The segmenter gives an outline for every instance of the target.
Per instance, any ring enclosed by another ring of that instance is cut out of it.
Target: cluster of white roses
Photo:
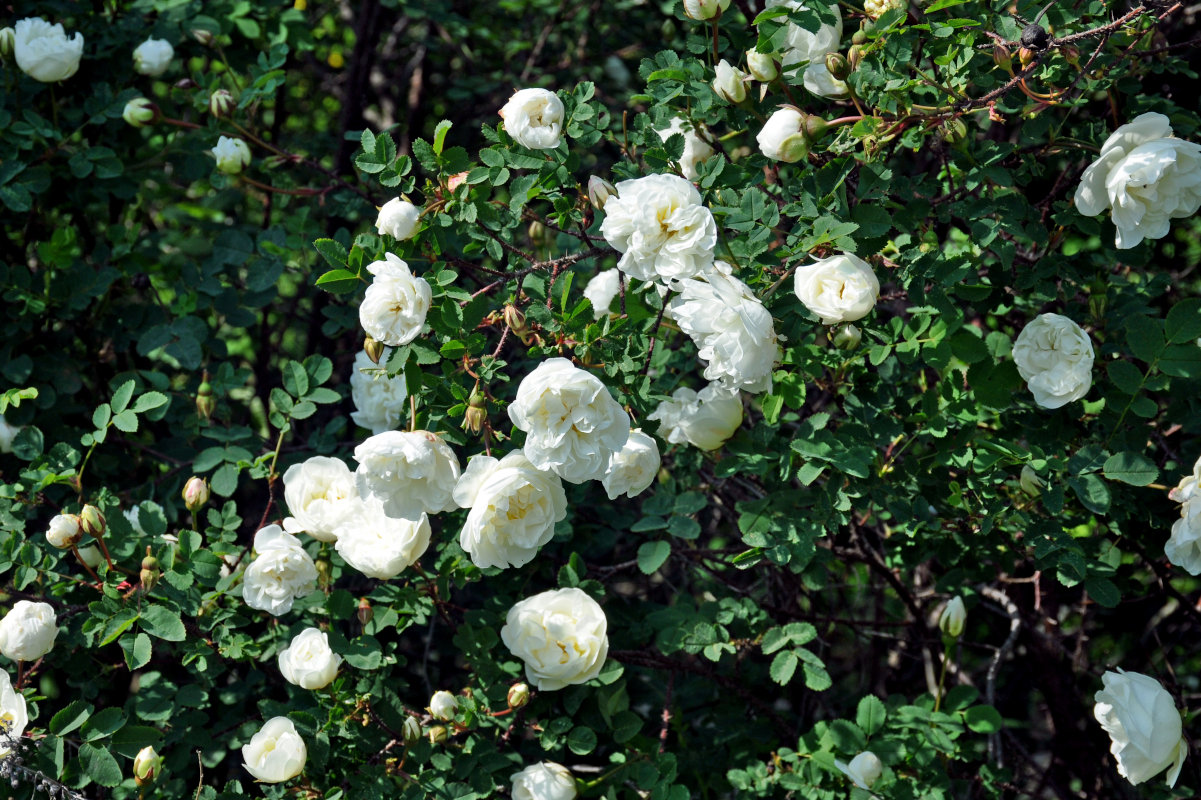
[[[62,23],[51,24],[40,16],[17,20],[14,27],[0,29],[0,56],[6,59],[11,53],[19,69],[37,81],[48,83],[56,83],[70,78],[78,71],[84,48],[84,34],[77,32],[68,37]],[[134,70],[141,74],[156,77],[165,72],[174,56],[173,46],[165,40],[149,38],[133,51]]]
[[[54,608],[47,603],[18,600],[0,621],[0,654],[16,662],[36,662],[52,649],[59,631]],[[28,710],[25,699],[18,687],[14,687],[7,671],[0,671],[0,758],[7,756],[11,749],[7,742],[19,739],[29,722]]]

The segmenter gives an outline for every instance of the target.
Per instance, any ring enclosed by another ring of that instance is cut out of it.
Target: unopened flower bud
[[[15,46],[15,29],[12,27],[5,27],[0,30],[0,62],[8,62],[12,57]]]
[[[431,744],[438,744],[446,741],[448,737],[448,732],[445,726],[438,725],[430,728],[426,733]]]
[[[1004,44],[995,44],[992,51],[994,63],[1006,72],[1012,73],[1012,58],[1010,50]]]
[[[835,52],[831,52],[826,55],[825,60],[825,64],[828,71],[833,77],[839,80],[845,80],[849,75],[851,71],[851,66],[847,59],[842,54]]]
[[[523,344],[529,345],[532,333],[527,325],[525,315],[513,305],[505,305],[503,313],[504,319],[506,324],[513,333],[521,340]]]
[[[96,506],[89,504],[84,506],[79,517],[81,526],[84,532],[97,539],[103,538],[106,531],[106,521],[104,516]]]
[[[447,691],[443,690],[438,690],[431,698],[429,705],[429,711],[434,718],[444,721],[448,721],[453,719],[458,707],[458,702],[454,695]]]
[[[130,125],[138,128],[156,123],[161,116],[160,111],[156,104],[143,97],[138,97],[129,101],[124,108],[122,118]]]
[[[1034,51],[1026,47],[1020,47],[1018,53],[1019,61],[1023,69],[1029,66],[1034,61],[1035,55]]]
[[[939,619],[939,628],[946,635],[953,638],[959,638],[962,634],[966,619],[966,610],[962,597],[956,596],[945,607]]]
[[[1042,489],[1046,484],[1044,480],[1038,477],[1037,472],[1028,464],[1023,466],[1019,478],[1019,484],[1022,490],[1032,497],[1037,497],[1041,495]]]
[[[545,245],[547,240],[547,229],[543,223],[537,220],[533,220],[528,227],[527,232],[531,242],[541,245]]]
[[[598,176],[594,175],[589,178],[587,190],[589,201],[596,210],[602,210],[606,202],[609,198],[618,196],[618,192],[614,185],[608,181]]]
[[[711,19],[725,11],[729,6],[731,0],[683,0],[683,8],[685,15],[694,20],[702,21]]]
[[[314,566],[317,573],[318,584],[323,590],[329,587],[332,582],[332,565],[328,558],[319,558],[314,561]]]
[[[834,334],[831,340],[832,345],[841,349],[850,350],[857,348],[861,341],[862,335],[860,329],[851,324],[846,324],[839,328]]]
[[[232,114],[235,109],[237,104],[235,99],[229,91],[224,89],[218,89],[211,94],[209,101],[209,108],[210,112],[214,117],[221,118],[225,118]]]
[[[366,336],[364,342],[363,349],[366,355],[370,358],[372,362],[378,365],[383,355],[385,346],[380,342],[370,336]]]
[[[48,542],[53,546],[60,549],[68,549],[80,541],[83,535],[80,517],[73,514],[59,514],[50,521],[46,535]]]
[[[944,141],[953,146],[957,146],[966,142],[968,135],[968,129],[963,119],[957,117],[948,119],[941,124],[940,129],[940,133]]]
[[[864,45],[867,41],[867,36],[862,26],[860,29],[855,31],[852,36],[851,39],[853,45]]]
[[[148,746],[141,749],[134,758],[133,771],[135,782],[138,787],[144,787],[154,782],[163,769],[163,758],[159,756],[152,746]]]
[[[761,53],[753,49],[747,52],[747,64],[749,73],[757,80],[765,83],[774,80],[778,75],[778,67],[770,54]]]
[[[195,513],[208,503],[211,496],[209,486],[205,480],[197,476],[192,476],[186,483],[181,494],[188,511]]]
[[[529,687],[525,682],[512,685],[508,691],[507,698],[508,706],[513,709],[518,709],[524,707],[528,702],[530,698],[530,691]]]
[[[147,555],[143,559],[141,563],[140,580],[143,588],[147,593],[156,585],[161,575],[158,562],[151,552],[151,548],[147,546],[146,551]]]
[[[191,30],[192,37],[203,46],[210,46],[213,42],[215,37],[213,32],[206,29],[198,28]]]
[[[373,619],[374,613],[372,605],[366,597],[362,597],[359,602],[356,611],[357,618],[361,626],[364,627]]]
[[[749,76],[741,70],[729,64],[726,60],[722,59],[715,68],[715,77],[711,84],[714,91],[719,97],[728,102],[734,104],[742,103],[746,98],[746,82]]]
[[[483,393],[476,391],[470,396],[464,418],[463,429],[474,434],[479,434],[483,428],[487,418],[486,406],[487,398]]]
[[[848,49],[847,60],[852,70],[857,69],[862,61],[864,53],[864,47],[861,45],[853,45]]]
[[[402,736],[405,746],[411,746],[419,742],[422,737],[422,731],[420,723],[417,718],[410,716],[405,719],[402,729]]]
[[[198,414],[202,419],[206,420],[210,419],[215,409],[215,401],[211,385],[208,380],[206,373],[197,390],[196,402],[196,406]]]

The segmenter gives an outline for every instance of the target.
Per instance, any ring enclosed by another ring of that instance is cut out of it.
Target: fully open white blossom
[[[173,47],[168,40],[149,38],[133,50],[134,70],[141,74],[153,77],[159,76],[166,72],[174,55]]]
[[[827,6],[836,19],[836,23],[822,23],[815,33],[794,22],[788,22],[785,42],[781,49],[782,72],[787,73],[801,63],[808,62],[807,71],[820,63],[824,66],[824,56],[839,49],[842,33],[842,17],[837,3]],[[813,14],[809,4],[798,0],[767,0],[766,8],[770,9],[783,6],[794,12]]]
[[[684,138],[684,149],[679,162],[684,177],[690,180],[696,180],[699,176],[697,165],[713,155],[715,151],[711,144],[699,135],[694,127],[678,117],[674,117],[667,128],[655,130],[660,138],[666,142],[672,135],[682,134]]]
[[[568,482],[577,483],[602,478],[612,454],[620,450],[628,439],[630,427],[629,417],[597,377],[575,366],[565,358],[552,358],[544,361],[521,381],[514,401],[508,408],[509,417],[516,427],[526,432],[524,454],[536,468],[552,471]]]
[[[401,198],[394,198],[389,200],[380,208],[375,225],[380,235],[389,235],[398,240],[403,240],[411,238],[415,235],[418,229],[421,210],[412,203]]]
[[[771,315],[750,289],[733,275],[731,265],[717,260],[713,269],[701,277],[682,280],[678,284],[680,293],[670,301],[666,312],[695,343],[700,359],[706,363],[704,378],[753,392],[770,389],[773,369],[782,356]]]
[[[307,628],[292,639],[288,647],[281,651],[278,656],[278,665],[281,673],[286,680],[295,685],[305,689],[312,690],[323,688],[333,681],[342,662],[342,657],[332,651],[326,633],[317,628]]]
[[[399,428],[409,410],[406,384],[402,375],[390,376],[382,365],[386,361],[383,357],[379,365],[375,364],[366,353],[360,350],[356,355],[350,381],[352,401],[355,408],[350,417],[357,425],[377,434]]]
[[[608,653],[607,620],[601,606],[580,588],[566,588],[540,593],[519,602],[510,609],[500,633],[502,640],[511,653],[524,662],[527,680],[541,690],[550,691],[587,682],[600,673]]]
[[[352,567],[367,576],[384,580],[394,578],[412,565],[424,554],[430,542],[431,531],[427,515],[423,512],[411,517],[398,517],[386,515],[382,499],[372,496],[358,503],[354,513],[348,516],[336,530],[337,540],[334,546],[339,555]]]
[[[513,451],[500,460],[487,456],[476,456],[469,463],[454,491],[454,499],[459,506],[470,509],[460,535],[460,544],[477,567],[520,567],[530,562],[541,548],[553,537],[555,524],[566,516],[567,503],[561,479],[553,473],[535,468],[521,451]]]
[[[13,688],[8,671],[0,671],[0,758],[4,758],[11,752],[11,748],[5,745],[8,740],[18,740],[22,735],[29,722],[26,702],[24,696]]]
[[[642,493],[652,484],[657,476],[661,463],[661,459],[657,443],[654,438],[645,433],[640,429],[632,429],[628,440],[623,448],[612,456],[602,482],[607,495],[611,500],[623,495],[632,498]]]
[[[35,662],[48,653],[53,648],[58,632],[56,614],[52,606],[47,603],[24,600],[18,600],[0,621],[0,653],[15,661]]]
[[[432,289],[425,279],[413,275],[405,261],[391,253],[385,253],[385,260],[373,262],[366,268],[374,277],[359,308],[360,323],[367,334],[385,345],[396,346],[407,344],[419,335],[424,325],[432,300]]]
[[[823,324],[830,325],[858,320],[867,315],[874,307],[880,292],[880,284],[870,265],[853,254],[842,253],[797,268],[794,279],[794,293],[808,309],[820,317]]]
[[[529,88],[516,91],[499,112],[504,122],[504,130],[518,143],[532,150],[552,149],[559,146],[566,108],[554,92],[539,88]]]
[[[660,422],[659,435],[670,443],[689,444],[706,451],[719,448],[731,437],[741,424],[744,415],[740,394],[737,390],[715,383],[711,383],[699,392],[685,387],[676,388],[670,400],[662,401],[646,419]]]
[[[598,320],[610,314],[610,306],[620,291],[620,271],[615,269],[608,269],[600,272],[589,281],[584,290],[583,294],[592,304],[594,315],[594,319]]]
[[[1182,722],[1172,697],[1157,680],[1144,674],[1120,670],[1105,672],[1102,678],[1104,688],[1095,694],[1095,716],[1111,739],[1111,752],[1117,760],[1117,771],[1133,785],[1139,785],[1167,768],[1166,780],[1170,788],[1175,785],[1187,753],[1187,743],[1182,734]]]
[[[251,607],[279,616],[291,610],[295,599],[315,591],[318,574],[313,560],[302,547],[299,539],[283,530],[279,525],[269,525],[258,531],[254,538],[254,549],[257,555],[245,571],[242,588],[244,601]]]
[[[554,762],[547,761],[530,765],[511,776],[512,787],[511,796],[513,800],[573,800],[577,795],[577,787],[573,777],[567,768]]]
[[[55,82],[65,80],[77,72],[83,51],[84,39],[82,33],[76,32],[72,37],[68,37],[61,23],[51,24],[38,16],[19,20],[15,23],[13,49],[14,57],[19,68],[34,79],[43,82]]]
[[[1088,334],[1067,316],[1051,313],[1043,313],[1026,325],[1015,340],[1012,350],[1013,359],[1021,377],[1025,380],[1037,404],[1048,409],[1055,409],[1085,396],[1091,387],[1094,350]]]
[[[622,254],[617,267],[631,277],[645,281],[659,280],[666,282],[698,275],[712,266],[717,238],[717,228],[711,212],[702,204],[699,192],[689,181],[676,175],[660,174],[618,182],[618,196],[609,198],[604,207],[605,217],[600,229],[608,243]]]
[[[1164,547],[1165,554],[1171,563],[1184,569],[1191,575],[1201,574],[1201,498],[1195,498],[1183,502],[1181,518],[1172,525],[1170,537]]]
[[[893,9],[904,10],[907,6],[907,0],[864,0],[864,12],[871,20],[876,20],[886,12]]]
[[[460,473],[460,466],[456,455],[439,435],[427,431],[387,431],[368,438],[355,448],[354,455],[359,464],[355,474],[359,496],[376,495],[382,500],[384,510],[389,516],[415,519],[423,513],[439,513],[456,507],[452,494]]]
[[[1201,486],[1201,457],[1194,464],[1192,473],[1182,478],[1178,485],[1169,492],[1169,498],[1180,503],[1184,503],[1191,499],[1197,492],[1198,487]]]
[[[352,512],[358,496],[354,474],[342,460],[334,457],[314,456],[301,463],[290,466],[283,475],[285,503],[292,515],[284,520],[284,529],[290,533],[304,532],[319,540],[329,542],[335,539],[334,531],[346,515]]]
[[[297,776],[303,771],[307,758],[307,749],[303,739],[296,730],[294,723],[286,717],[279,716],[271,719],[241,748],[244,766],[251,775],[261,781],[271,783],[283,782]]]
[[[1075,194],[1075,206],[1084,215],[1095,216],[1109,209],[1116,229],[1116,246],[1120,249],[1134,248],[1145,239],[1158,239],[1168,235],[1171,219],[1191,216],[1201,208],[1201,145],[1174,138],[1168,117],[1152,112],[1140,115],[1111,134],[1102,146],[1098,159],[1085,170]]]
[[[848,764],[836,759],[835,766],[842,772],[857,786],[862,789],[869,789],[881,776],[883,769],[883,765],[879,758],[871,751],[864,751],[855,756]]]

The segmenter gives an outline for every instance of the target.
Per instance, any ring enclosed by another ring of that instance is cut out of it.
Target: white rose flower
[[[782,48],[782,65],[785,72],[796,65],[805,62],[809,62],[809,69],[820,63],[824,63],[824,56],[828,53],[838,50],[842,34],[842,19],[837,3],[827,6],[836,19],[834,24],[822,23],[817,32],[812,32],[793,22],[788,23],[785,43]],[[808,12],[812,15],[809,5],[798,0],[767,0],[766,9],[784,6],[794,12]]]
[[[59,630],[56,623],[56,615],[53,607],[46,603],[18,600],[0,622],[0,653],[15,661],[33,662],[43,657],[52,649]]]
[[[330,542],[335,540],[334,530],[352,510],[358,496],[355,477],[347,465],[339,458],[314,456],[301,463],[290,466],[283,475],[285,502],[292,516],[284,519],[284,530],[292,534],[304,532],[321,541]]]
[[[296,730],[292,721],[286,717],[279,716],[268,720],[264,725],[241,750],[245,769],[258,780],[269,783],[279,783],[290,779],[302,773],[307,757],[307,749],[303,739]]]
[[[611,457],[602,484],[608,497],[612,500],[622,495],[633,498],[645,491],[655,481],[661,464],[661,458],[655,439],[639,429],[633,429],[625,446]]]
[[[395,577],[414,564],[424,553],[429,545],[431,533],[427,515],[423,512],[414,517],[407,518],[390,516],[385,513],[382,501],[377,497],[371,497],[357,504],[355,513],[347,517],[335,531],[337,538],[334,548],[348,565],[370,577],[385,580]]]
[[[520,382],[516,398],[508,409],[509,417],[516,427],[527,433],[524,454],[537,469],[550,470],[568,482],[578,483],[602,477],[612,454],[623,447],[629,435],[629,417],[597,377],[573,365],[565,358],[552,358],[544,361]]]
[[[61,23],[51,24],[38,16],[16,21],[13,49],[15,60],[20,69],[34,79],[43,82],[57,82],[69,78],[77,72],[84,45],[84,36],[78,32],[68,39]]]
[[[460,544],[477,567],[520,567],[530,562],[541,548],[553,537],[555,524],[566,516],[567,503],[561,479],[553,473],[535,468],[521,451],[513,451],[500,460],[485,455],[472,458],[455,488],[454,499],[460,507],[471,508],[460,534]]]
[[[715,151],[708,141],[701,137],[692,126],[679,117],[674,117],[667,128],[655,131],[665,143],[670,136],[677,134],[684,134],[684,150],[679,162],[684,177],[690,180],[696,180],[699,176],[697,165],[713,155]]]
[[[11,752],[11,748],[4,745],[7,740],[19,740],[29,722],[26,701],[22,694],[14,689],[9,674],[5,671],[0,671],[0,759],[4,758]]]
[[[243,598],[249,606],[279,616],[290,611],[296,598],[305,596],[315,590],[318,575],[313,560],[302,547],[299,539],[283,530],[279,525],[269,525],[258,531],[254,538],[253,546],[257,556],[246,569],[243,581]]]
[[[858,320],[867,315],[874,307],[880,292],[880,284],[871,266],[855,255],[843,253],[798,268],[795,273],[794,282],[795,294],[809,310],[820,317],[823,324],[828,325]]]
[[[1117,760],[1117,771],[1133,785],[1137,785],[1168,768],[1166,779],[1169,787],[1174,787],[1187,754],[1187,743],[1182,735],[1182,722],[1171,695],[1152,676],[1120,670],[1105,672],[1102,678],[1104,688],[1095,694],[1095,716],[1111,739],[1111,752]]]
[[[424,278],[414,276],[405,261],[391,253],[385,253],[386,260],[372,262],[366,269],[376,277],[367,289],[359,310],[360,323],[366,333],[385,345],[396,346],[406,344],[416,338],[424,325],[432,300],[431,287]]]
[[[245,141],[239,138],[220,136],[217,146],[213,148],[211,152],[216,160],[216,166],[219,171],[229,174],[239,174],[251,161],[251,153]]]
[[[835,77],[829,70],[823,57],[819,59],[806,68],[803,78],[805,88],[813,94],[823,97],[834,99],[845,98],[849,93],[849,88],[845,81]]]
[[[14,438],[21,429],[21,426],[14,426],[8,423],[2,414],[0,414],[0,454],[12,452]]]
[[[592,304],[594,315],[594,319],[598,320],[610,314],[610,306],[619,293],[620,289],[620,271],[615,269],[608,269],[600,272],[589,281],[584,290],[583,294]]]
[[[661,280],[666,282],[699,274],[712,266],[717,238],[717,227],[711,212],[702,204],[699,192],[688,180],[675,175],[659,174],[618,182],[618,196],[607,199],[601,231],[608,243],[622,254],[617,267],[631,277],[645,281]]]
[[[1195,463],[1191,474],[1184,477],[1175,488],[1169,492],[1169,498],[1177,502],[1183,503],[1191,499],[1197,491],[1199,485],[1201,485],[1201,457]]]
[[[1181,518],[1173,524],[1170,537],[1164,547],[1165,554],[1171,563],[1184,569],[1191,575],[1201,574],[1201,499],[1191,499],[1183,504]]]
[[[1098,159],[1085,170],[1075,194],[1075,205],[1082,215],[1095,216],[1109,209],[1116,229],[1116,248],[1132,249],[1145,239],[1158,239],[1168,235],[1171,219],[1191,216],[1201,208],[1201,145],[1174,138],[1168,117],[1158,113],[1145,113],[1117,129],[1103,144]]]
[[[717,383],[711,383],[699,392],[683,387],[677,388],[670,399],[661,403],[646,419],[660,422],[659,435],[669,442],[679,444],[686,443],[707,451],[719,448],[732,436],[742,423],[743,411],[740,393],[736,390]]]
[[[705,379],[754,392],[770,389],[773,369],[782,356],[771,315],[746,285],[730,274],[732,267],[725,262],[717,261],[714,269],[702,277],[679,281],[680,294],[670,301],[666,312],[695,343],[700,358],[707,364],[704,374]]]
[[[281,651],[278,656],[278,666],[284,678],[291,683],[305,689],[312,690],[321,689],[334,680],[343,659],[330,648],[327,633],[316,628],[307,628],[291,640],[289,647]]]
[[[511,796],[513,800],[572,800],[577,797],[576,782],[567,768],[554,762],[541,762],[528,766],[511,777],[512,785]]]
[[[448,721],[454,718],[456,711],[458,707],[458,703],[454,695],[447,691],[441,690],[433,694],[428,707],[432,716],[437,719],[443,721]]]
[[[376,223],[377,232],[381,235],[387,234],[398,240],[405,240],[413,237],[418,229],[421,210],[410,202],[401,198],[393,198],[380,207]]]
[[[545,89],[530,88],[520,90],[514,93],[499,113],[503,120],[506,132],[518,143],[532,150],[555,149],[559,144],[566,109],[555,93]]]
[[[724,12],[729,6],[731,0],[683,0],[683,7],[685,15],[694,20],[702,21],[711,19],[720,12]]]
[[[748,51],[746,55],[748,70],[753,78],[765,83],[775,80],[778,75],[778,68],[772,55],[767,53],[761,53],[753,49]]]
[[[865,14],[872,20],[876,20],[889,10],[895,9],[904,10],[907,6],[907,0],[865,0],[864,5]]]
[[[460,466],[455,454],[439,435],[426,431],[387,431],[368,438],[355,448],[354,455],[359,464],[355,474],[359,496],[376,495],[383,501],[384,510],[389,516],[415,519],[422,513],[437,513],[455,508],[453,492],[460,475]]]
[[[807,118],[800,112],[789,105],[774,112],[757,135],[756,140],[764,156],[777,161],[793,163],[806,157],[809,152],[812,140],[805,128]]]
[[[542,691],[553,691],[572,685],[585,683],[598,675],[603,667],[608,651],[607,620],[600,605],[579,588],[565,588],[541,593],[518,602],[509,611],[500,637],[511,653],[525,663],[527,680]]]
[[[870,751],[864,751],[855,756],[848,764],[836,759],[835,766],[849,778],[857,786],[862,789],[869,789],[881,776],[883,769],[883,764],[877,756]]]
[[[747,74],[722,59],[715,69],[715,77],[711,84],[715,93],[720,97],[730,103],[736,104],[746,100],[746,81],[750,79]]]
[[[48,542],[53,546],[60,549],[66,549],[78,543],[83,535],[80,519],[76,514],[59,514],[50,521],[46,535]]]
[[[161,76],[167,69],[174,56],[174,49],[168,41],[160,39],[149,38],[133,51],[134,70],[141,74],[153,77]]]
[[[1026,325],[1015,340],[1012,350],[1013,359],[1021,377],[1025,380],[1037,404],[1048,409],[1055,409],[1085,396],[1091,387],[1094,350],[1088,334],[1069,318],[1052,312],[1040,315]]]
[[[385,368],[374,363],[366,353],[361,350],[356,354],[354,366],[350,379],[352,401],[356,410],[351,413],[351,419],[359,426],[367,429],[376,434],[395,429],[400,426],[408,412],[406,383],[402,375],[388,376]],[[385,362],[386,358],[381,358],[381,363]]]

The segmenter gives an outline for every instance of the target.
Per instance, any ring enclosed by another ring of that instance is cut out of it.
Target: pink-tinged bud
[[[209,486],[205,480],[197,476],[192,476],[187,482],[182,491],[182,496],[186,507],[189,511],[194,513],[207,504],[211,496]]]

